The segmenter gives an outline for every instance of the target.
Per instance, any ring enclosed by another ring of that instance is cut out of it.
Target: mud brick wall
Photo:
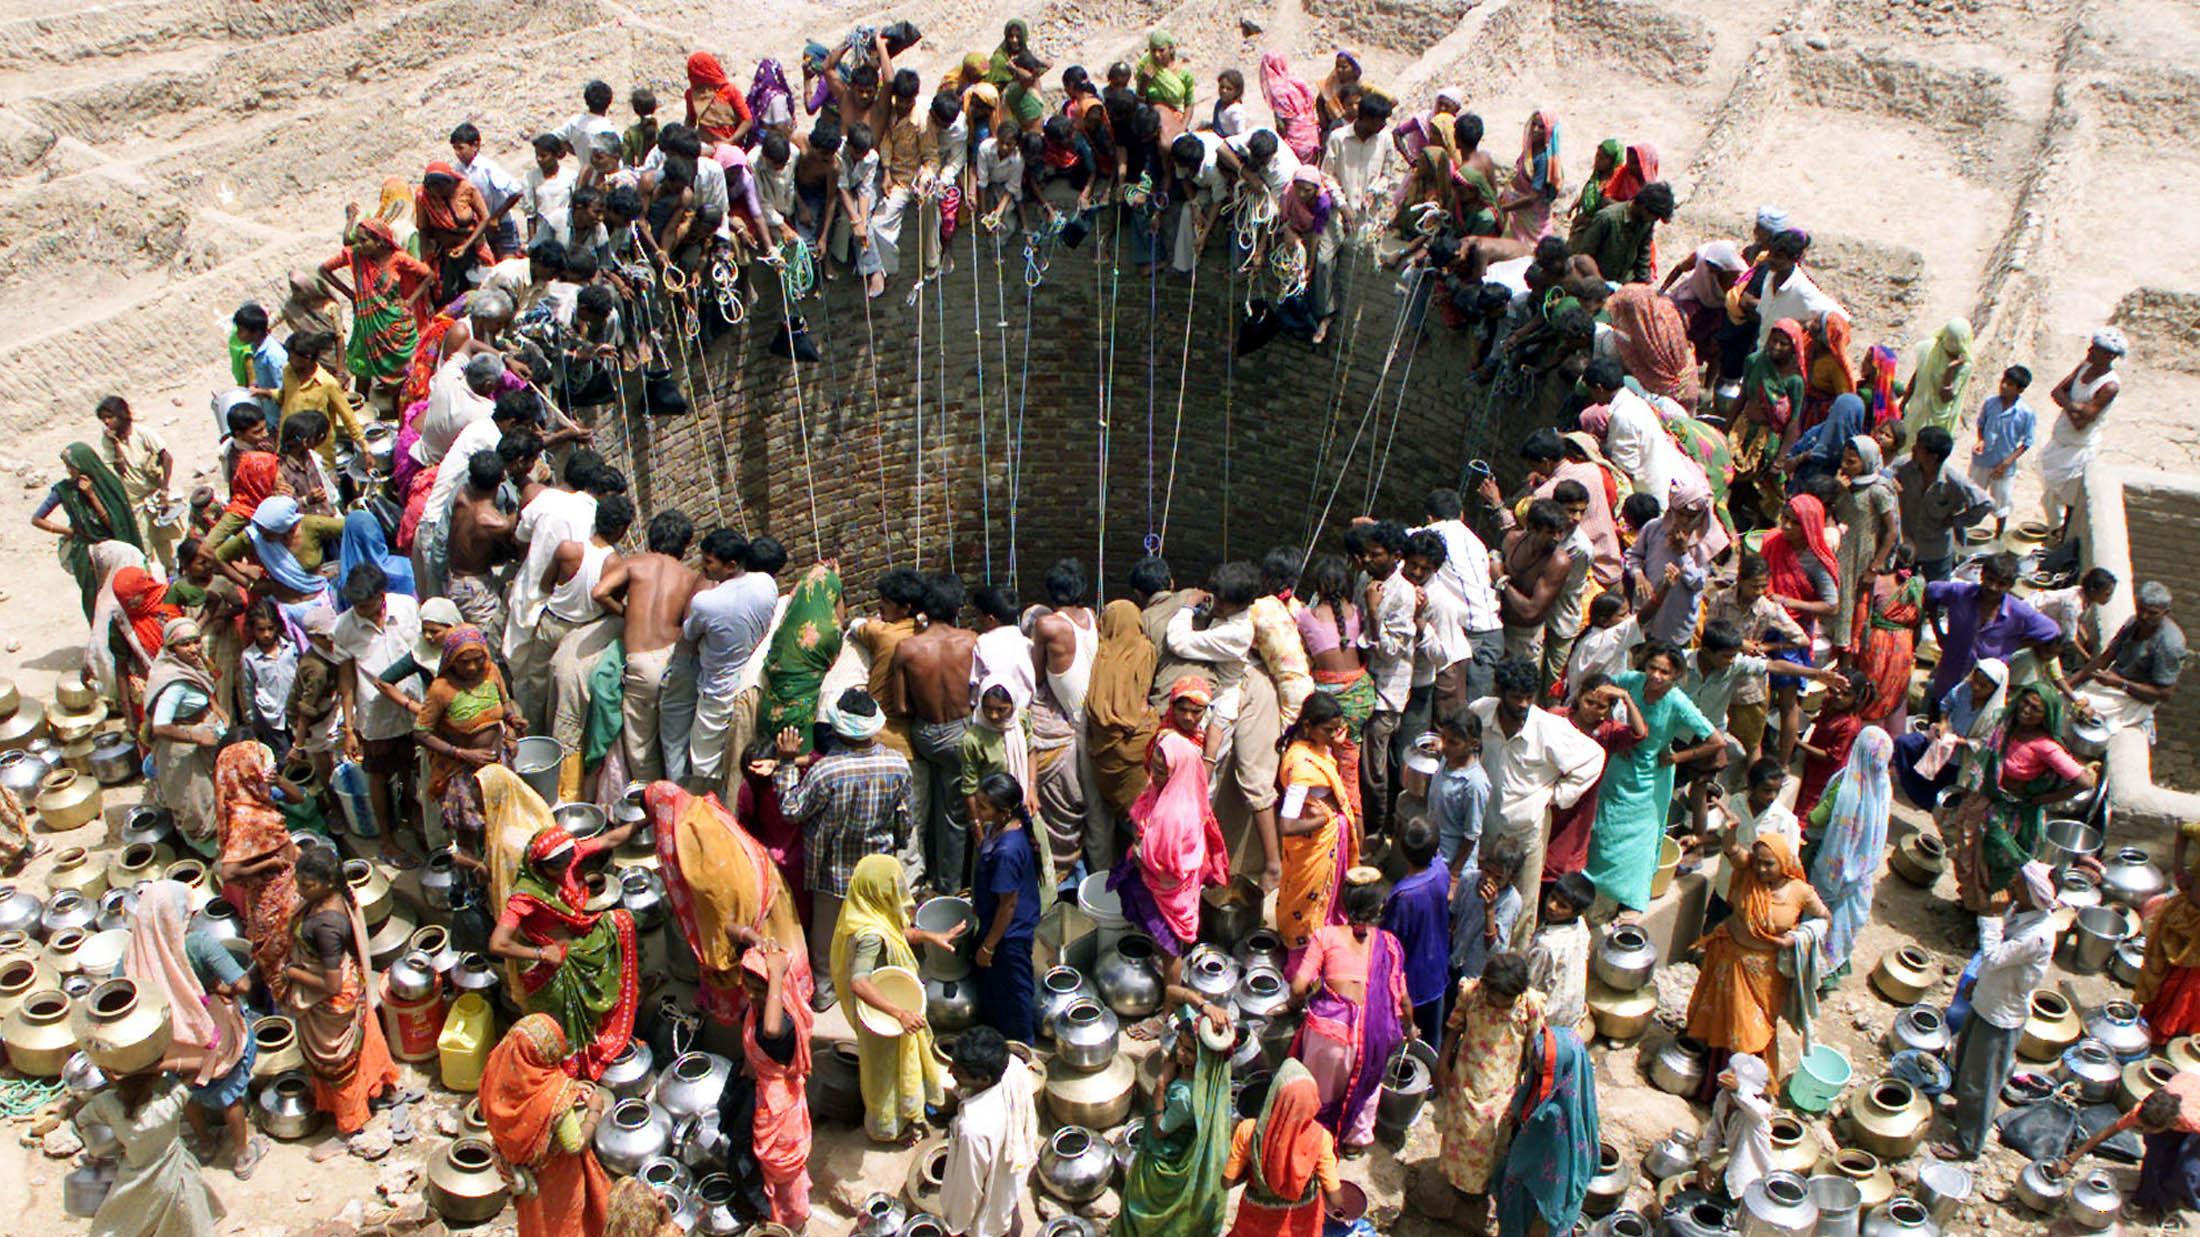
[[[1004,244],[998,268],[987,236],[974,259],[966,233],[955,248],[956,270],[925,289],[922,349],[906,274],[867,310],[852,277],[832,279],[800,307],[826,360],[799,369],[766,350],[780,323],[781,292],[768,276],[746,321],[682,367],[697,409],[684,417],[610,416],[598,420],[598,445],[628,469],[643,515],[677,505],[705,528],[722,522],[782,538],[793,556],[836,555],[857,581],[887,566],[954,567],[970,582],[1014,582],[1031,597],[1047,564],[1075,554],[1115,596],[1148,535],[1166,530],[1165,552],[1187,582],[1226,557],[1254,558],[1274,544],[1300,545],[1342,471],[1323,541],[1332,549],[1348,518],[1365,510],[1411,518],[1430,485],[1456,484],[1466,459],[1486,456],[1506,467],[1523,429],[1490,423],[1461,338],[1436,324],[1392,339],[1400,320],[1396,276],[1347,251],[1339,318],[1322,350],[1285,337],[1242,359],[1229,346],[1247,297],[1217,238],[1196,279],[1140,276],[1127,250],[1113,269],[1092,244],[1059,252],[1027,303],[1021,242]],[[1107,488],[1104,553],[1100,493],[1103,447]],[[1113,385],[1105,425],[1101,393]]]
[[[2200,557],[2192,552],[2193,531],[2200,526],[2200,487],[2152,474],[2143,479],[2127,476],[2123,484],[2130,557],[2135,577],[2125,588],[2147,579],[2159,580],[2172,590],[2177,602],[2173,615],[2191,639],[2200,638]],[[2152,774],[2155,784],[2185,790],[2200,789],[2200,679],[2189,661],[2178,691],[2155,712],[2157,737],[2152,756]]]

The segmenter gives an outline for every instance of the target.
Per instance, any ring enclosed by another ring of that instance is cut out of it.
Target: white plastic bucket
[[[1080,910],[1093,924],[1098,935],[1097,956],[1103,956],[1128,930],[1118,896],[1107,887],[1108,873],[1096,873],[1085,878],[1079,883],[1077,899]]]

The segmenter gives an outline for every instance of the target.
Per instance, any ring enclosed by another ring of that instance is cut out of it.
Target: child
[[[972,799],[978,842],[976,880],[972,887],[972,904],[982,929],[975,955],[975,979],[980,1019],[1009,1039],[1026,1044],[1035,1043],[1032,948],[1042,906],[1039,886],[1040,870],[1025,793],[1015,778],[1003,772],[986,775]],[[948,884],[959,884],[961,874],[945,874]]]
[[[254,736],[269,748],[278,764],[287,757],[292,741],[289,706],[299,662],[296,647],[290,642],[273,599],[264,597],[254,603],[246,615],[251,644],[241,652],[239,690]]]
[[[1623,543],[1630,545],[1648,524],[1658,519],[1662,511],[1662,503],[1657,497],[1638,491],[1629,495],[1622,503],[1620,512],[1621,534]]]
[[[1481,741],[1479,721],[1465,709],[1452,709],[1438,718],[1435,729],[1443,764],[1431,781],[1426,809],[1433,824],[1445,865],[1456,873],[1472,867],[1491,791],[1490,780],[1480,764]]]
[[[1826,698],[1808,735],[1796,746],[1804,755],[1799,791],[1794,802],[1797,816],[1807,816],[1832,778],[1846,765],[1850,751],[1864,724],[1859,709],[1871,699],[1872,681],[1859,670],[1844,670],[1827,680]]]
[[[1592,675],[1610,675],[1628,667],[1630,652],[1642,642],[1639,621],[1632,614],[1625,614],[1624,601],[1617,592],[1604,592],[1595,597],[1589,607],[1589,622],[1577,637],[1568,661],[1564,680],[1568,699],[1577,699]]]
[[[572,171],[563,167],[562,160],[567,151],[565,140],[556,133],[542,133],[533,140],[535,166],[528,171],[525,182],[524,201],[529,243],[548,238],[565,244],[569,233],[570,197],[576,178]]]
[[[317,609],[309,612],[301,622],[309,643],[299,654],[285,711],[290,735],[297,751],[306,755],[324,788],[328,785],[339,748],[342,713],[338,697],[339,663],[332,638],[336,617],[332,609]],[[333,814],[337,805],[324,794],[323,811]]]
[[[1746,776],[1747,789],[1742,797],[1727,800],[1732,842],[1747,854],[1759,838],[1776,834],[1786,839],[1796,854],[1801,850],[1800,824],[1794,812],[1779,801],[1788,781],[1787,771],[1777,760],[1759,759],[1749,766]],[[1722,861],[1705,914],[1705,930],[1716,927],[1732,913],[1730,904],[1731,874]]]
[[[1236,137],[1246,132],[1248,125],[1244,103],[1245,83],[1241,72],[1235,68],[1222,70],[1217,77],[1217,98],[1213,108],[1212,119],[1208,127],[1218,136],[1224,138]]]
[[[1436,827],[1425,817],[1414,817],[1401,827],[1398,842],[1410,872],[1393,887],[1385,908],[1381,927],[1395,936],[1401,949],[1407,994],[1420,1037],[1432,1045],[1442,1043],[1444,1000],[1450,985],[1450,872],[1435,862],[1439,844]]]
[[[1525,857],[1523,844],[1518,838],[1500,837],[1460,869],[1452,891],[1450,963],[1453,989],[1461,978],[1480,978],[1489,957],[1510,949],[1510,941],[1523,903],[1514,883]]]
[[[1582,915],[1596,899],[1596,889],[1584,872],[1572,872],[1543,887],[1541,919],[1526,952],[1532,986],[1545,995],[1545,1016],[1550,1026],[1575,1030],[1586,1041],[1594,1032],[1588,1021],[1585,986],[1592,937]]]
[[[1742,629],[1724,617],[1705,625],[1698,650],[1690,654],[1682,688],[1710,724],[1725,732],[1733,709],[1733,701],[1745,683],[1764,684],[1769,673],[1824,682],[1834,677],[1833,672],[1807,664],[1746,653]],[[1703,834],[1708,795],[1715,775],[1731,768],[1737,775],[1749,757],[1749,750],[1730,734],[1727,749],[1679,772],[1690,783],[1692,830],[1699,838]],[[1759,738],[1763,730],[1761,705],[1755,721]]]
[[[1599,672],[1583,680],[1581,692],[1571,705],[1552,710],[1599,744],[1609,758],[1632,748],[1649,734],[1642,710],[1624,707],[1629,699],[1626,691],[1613,683],[1609,675]],[[1543,869],[1544,888],[1567,873],[1585,870],[1603,777],[1601,771],[1596,782],[1587,787],[1570,807],[1553,810]]]
[[[2013,483],[2019,459],[2035,444],[2036,414],[2021,398],[2033,379],[2030,369],[2014,364],[2003,371],[1997,393],[1986,400],[1979,411],[1977,443],[1967,471],[1971,481],[1987,491],[1993,503],[1995,540],[2003,537],[2012,503]]]
[[[1807,656],[1810,636],[1768,592],[1771,570],[1762,556],[1745,554],[1739,561],[1735,583],[1710,595],[1705,611],[1706,631],[1712,622],[1730,622],[1741,634],[1744,651],[1756,656],[1785,659],[1788,655]],[[1726,732],[1741,745],[1745,762],[1759,756],[1767,723],[1767,707],[1772,685],[1764,674],[1746,675],[1736,684],[1728,708]]]
[[[659,123],[656,118],[657,101],[653,91],[646,87],[637,87],[630,93],[630,107],[636,118],[635,123],[624,130],[622,137],[622,150],[627,166],[639,167],[656,146],[659,132]]]

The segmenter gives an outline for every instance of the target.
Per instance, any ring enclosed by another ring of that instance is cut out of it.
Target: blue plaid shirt
[[[2020,449],[2030,449],[2034,444],[2036,429],[2036,414],[2021,398],[2005,406],[1998,394],[1988,398],[1981,407],[1978,424],[1979,437],[1973,460],[1984,467],[1998,466]]]
[[[855,865],[869,853],[897,854],[911,827],[911,770],[905,757],[882,743],[875,743],[864,749],[841,749],[820,757],[805,774],[792,762],[783,762],[774,774],[784,817],[803,826],[805,840],[804,881],[810,891],[844,896]]]

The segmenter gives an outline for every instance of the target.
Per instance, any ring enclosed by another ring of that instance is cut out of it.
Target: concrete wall
[[[2168,585],[2181,602],[2177,616],[2189,632],[2200,632],[2200,621],[2195,621],[2193,603],[2200,600],[2200,556],[2194,553],[2194,534],[2200,530],[2200,480],[2170,474],[2126,472],[2122,484],[2133,583],[2152,578]],[[2156,712],[2157,739],[2152,758],[2152,777],[2157,783],[2189,790],[2200,789],[2200,681],[2190,681]]]
[[[765,350],[780,328],[781,294],[770,278],[744,323],[683,367],[697,411],[671,418],[602,415],[597,444],[632,475],[643,515],[677,505],[704,527],[720,521],[781,537],[793,555],[836,554],[859,582],[886,565],[952,566],[972,581],[1017,579],[1028,596],[1053,558],[1076,554],[1116,594],[1148,534],[1166,534],[1166,552],[1187,582],[1226,557],[1254,557],[1273,544],[1301,545],[1340,474],[1330,532],[1364,510],[1379,474],[1375,511],[1417,516],[1420,494],[1433,484],[1456,484],[1466,458],[1503,453],[1525,430],[1485,419],[1460,339],[1438,326],[1400,334],[1396,277],[1349,253],[1339,320],[1322,350],[1285,337],[1242,359],[1228,346],[1247,297],[1217,238],[1196,279],[1141,277],[1127,250],[1112,268],[1092,243],[1056,253],[1042,285],[1026,295],[1021,241],[1004,245],[998,267],[987,235],[974,258],[968,233],[957,237],[954,273],[925,289],[921,351],[917,309],[904,301],[907,278],[866,308],[852,277],[837,278],[801,307],[827,360],[799,370]]]

